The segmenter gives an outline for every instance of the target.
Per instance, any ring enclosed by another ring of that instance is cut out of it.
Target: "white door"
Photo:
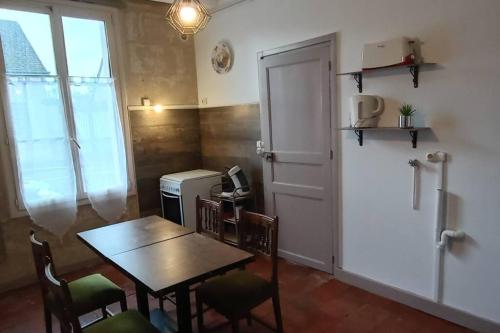
[[[332,256],[333,251],[331,131],[331,79],[330,42],[262,57],[259,64],[261,96],[261,114],[262,138],[266,152],[263,161],[266,214],[279,216],[279,256],[327,272],[333,272]]]

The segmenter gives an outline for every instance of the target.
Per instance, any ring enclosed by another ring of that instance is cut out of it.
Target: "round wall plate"
[[[219,42],[215,47],[212,52],[212,57],[211,59],[214,70],[219,74],[224,74],[230,71],[233,63],[233,55],[230,48],[228,44],[224,42]]]

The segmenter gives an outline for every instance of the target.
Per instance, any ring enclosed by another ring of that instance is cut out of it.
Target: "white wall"
[[[436,167],[425,162],[425,152],[440,150],[448,152],[452,157],[448,165],[449,226],[462,228],[468,236],[465,242],[454,244],[445,259],[444,303],[494,321],[500,322],[500,122],[500,18],[500,1],[496,0],[250,0],[216,14],[205,31],[199,34],[195,40],[199,99],[207,98],[209,106],[240,104],[258,101],[257,52],[338,31],[338,72],[354,70],[360,68],[362,44],[400,36],[417,37],[423,41],[422,51],[426,60],[439,62],[439,68],[421,73],[421,87],[414,89],[406,72],[366,79],[364,93],[380,95],[386,99],[388,107],[380,125],[394,125],[397,117],[396,108],[402,102],[414,103],[421,113],[421,121],[434,129],[431,134],[423,135],[417,149],[412,149],[405,134],[367,134],[363,148],[358,146],[353,134],[344,132],[340,135],[342,252],[344,269],[426,297],[432,297],[433,239]],[[234,68],[228,75],[218,75],[211,69],[210,58],[212,48],[220,40],[229,41],[235,52]],[[410,158],[417,158],[424,163],[421,178],[421,202],[419,210],[413,211],[410,206],[411,170],[407,163]],[[339,122],[348,125],[348,97],[357,93],[352,79],[343,76],[338,83]]]

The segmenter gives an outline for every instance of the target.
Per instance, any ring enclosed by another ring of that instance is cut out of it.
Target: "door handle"
[[[175,199],[180,200],[180,196],[174,196],[168,195],[162,192],[162,196],[166,198],[173,199]]]
[[[267,162],[273,162],[274,160],[274,153],[270,152],[263,152],[262,155],[263,159],[264,157]]]

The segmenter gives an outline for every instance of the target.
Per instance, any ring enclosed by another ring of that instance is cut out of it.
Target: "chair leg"
[[[239,320],[235,319],[232,319],[231,322],[232,329],[232,333],[239,333]]]
[[[47,306],[44,306],[44,311],[45,327],[46,333],[52,333],[52,315],[50,311]]]
[[[105,306],[101,308],[102,318],[105,319],[109,316],[108,315],[106,307]]]
[[[120,301],[120,303],[121,311],[124,312],[128,310],[127,301],[125,295]]]
[[[252,317],[250,313],[249,313],[246,318],[247,324],[248,326],[252,326]]]
[[[279,293],[277,290],[275,294],[272,298],[274,312],[277,330],[278,333],[282,333],[283,331],[283,325],[282,320],[280,302],[279,297]]]
[[[162,312],[164,312],[164,299],[165,298],[161,297],[158,299],[159,303],[159,307]]]
[[[63,333],[71,333],[72,330],[70,326],[66,324],[62,323],[60,323],[60,332]]]
[[[201,298],[198,292],[195,292],[196,304],[196,309],[197,321],[198,331],[199,333],[203,333],[204,331],[204,320],[203,303]]]

